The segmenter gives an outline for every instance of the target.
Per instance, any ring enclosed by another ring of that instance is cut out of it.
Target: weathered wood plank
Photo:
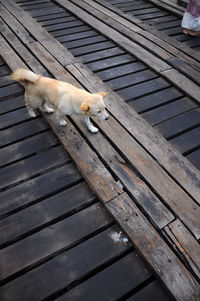
[[[180,254],[191,268],[196,275],[200,278],[200,247],[198,243],[187,229],[182,223],[181,221],[177,219],[164,228],[164,229],[171,240],[171,244],[175,246],[178,250]]]
[[[133,244],[148,262],[154,271],[162,280],[176,300],[184,301],[191,300],[198,300],[200,296],[200,288],[198,284],[195,280],[182,264],[164,241],[141,213],[128,196],[124,192],[124,194],[105,204],[108,210],[121,225],[124,230],[128,235]]]

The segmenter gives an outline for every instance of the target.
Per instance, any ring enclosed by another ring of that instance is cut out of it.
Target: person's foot
[[[197,36],[198,34],[198,32],[191,30],[187,29],[183,29],[183,33],[187,35],[189,34],[189,35],[193,36]]]
[[[197,32],[192,30],[188,30],[188,34],[190,34],[192,36],[197,36],[198,33]]]

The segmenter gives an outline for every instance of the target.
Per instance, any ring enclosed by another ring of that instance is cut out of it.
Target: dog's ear
[[[96,93],[104,97],[105,96],[109,93],[107,92],[101,91],[103,92],[100,92]]]
[[[82,111],[86,113],[87,112],[89,112],[90,108],[90,106],[87,101],[83,101],[85,102],[82,102],[80,109]]]

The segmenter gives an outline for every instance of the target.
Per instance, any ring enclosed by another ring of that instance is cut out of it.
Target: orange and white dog
[[[78,114],[84,116],[85,121],[88,128],[93,134],[99,130],[91,124],[90,120],[90,116],[96,116],[102,120],[106,120],[109,118],[106,112],[103,98],[108,92],[101,92],[92,94],[84,90],[77,88],[71,84],[46,77],[36,74],[31,71],[24,69],[18,69],[10,75],[11,79],[15,80],[25,86],[25,102],[29,113],[32,118],[36,116],[34,109],[40,109],[48,113],[53,113],[54,111],[61,126],[65,126],[66,124],[64,117],[66,115]],[[53,108],[48,106],[48,104],[53,105]]]

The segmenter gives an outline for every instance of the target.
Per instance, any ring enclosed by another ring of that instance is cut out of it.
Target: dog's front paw
[[[66,126],[67,124],[68,123],[64,120],[60,120],[62,121],[59,121],[60,126]]]
[[[95,133],[98,132],[98,128],[94,127],[90,127],[89,130],[91,133]]]

